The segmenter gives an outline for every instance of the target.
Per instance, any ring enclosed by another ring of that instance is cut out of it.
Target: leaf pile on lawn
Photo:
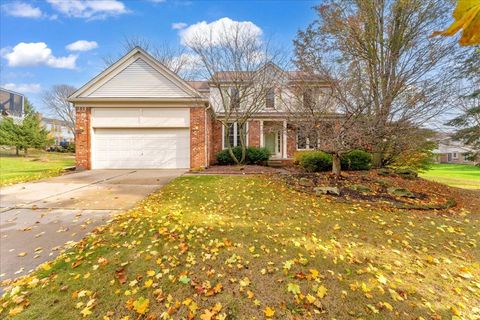
[[[332,203],[324,199],[296,191],[272,178],[231,176],[192,176],[177,179],[132,209],[90,235],[53,261],[42,265],[33,273],[9,284],[0,302],[0,316],[22,319],[202,319],[348,319],[352,318],[371,319],[477,319],[480,314],[480,284],[479,215],[463,211],[450,215],[396,211],[385,212],[364,204]]]

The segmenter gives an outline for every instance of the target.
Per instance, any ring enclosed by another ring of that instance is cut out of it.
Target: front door
[[[269,132],[264,134],[264,145],[270,152],[272,156],[272,158],[280,158],[281,156],[281,138],[280,131],[275,131],[273,132]]]

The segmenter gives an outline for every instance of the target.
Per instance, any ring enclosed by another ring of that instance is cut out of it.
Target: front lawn
[[[14,315],[19,319],[141,319],[334,319],[476,319],[480,314],[480,252],[479,247],[480,215],[457,209],[444,215],[433,211],[417,212],[375,208],[366,203],[340,203],[330,197],[318,197],[289,189],[279,178],[243,176],[187,176],[177,179],[104,227],[35,272],[10,285],[0,303],[1,316]]]
[[[7,185],[21,182],[25,182],[53,176],[58,175],[61,171],[67,167],[74,166],[75,162],[74,155],[67,153],[62,153],[46,152],[38,150],[30,150],[30,153],[27,158],[22,155],[16,157],[11,150],[1,150],[0,155],[0,185]]]
[[[457,164],[434,164],[431,169],[421,174],[423,178],[445,184],[451,186],[462,188],[471,189],[480,189],[480,166]]]

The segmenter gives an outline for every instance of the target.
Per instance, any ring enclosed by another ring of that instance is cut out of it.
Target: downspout
[[[205,125],[205,148],[205,158],[206,162],[205,164],[205,168],[208,168],[209,164],[210,157],[209,152],[209,139],[208,134],[209,132],[207,124],[208,124],[208,120],[207,118],[208,114],[208,110],[211,108],[209,104],[207,103],[206,102],[205,115],[205,121],[204,119]]]

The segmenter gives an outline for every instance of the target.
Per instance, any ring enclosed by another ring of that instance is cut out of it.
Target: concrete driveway
[[[11,278],[17,277],[29,272],[40,264],[51,259],[57,255],[65,244],[71,241],[78,241],[97,226],[105,223],[115,214],[123,211],[132,207],[141,199],[185,172],[185,170],[91,170],[43,180],[37,182],[18,184],[0,189],[0,281]]]

